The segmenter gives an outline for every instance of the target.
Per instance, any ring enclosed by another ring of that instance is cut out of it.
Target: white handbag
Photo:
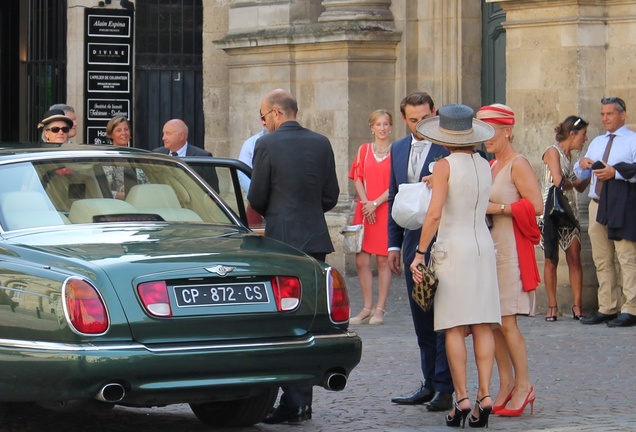
[[[343,253],[357,253],[361,252],[362,248],[362,243],[364,235],[364,225],[360,224],[355,225],[348,225],[341,228],[340,232],[343,236]]]
[[[427,183],[421,182],[417,183],[404,183],[399,185],[398,192],[394,198],[391,215],[394,221],[403,228],[411,230],[421,229],[427,211],[429,206],[432,192],[428,187]]]

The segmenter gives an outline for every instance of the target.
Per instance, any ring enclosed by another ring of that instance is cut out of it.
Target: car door
[[[251,208],[246,198],[247,194],[246,185],[251,177],[252,169],[243,162],[236,159],[229,158],[225,158],[193,156],[182,157],[182,160],[195,170],[217,193],[226,204],[238,215],[245,225],[254,231],[260,234],[264,233],[265,222],[263,217]],[[211,185],[209,179],[213,178],[219,185]]]

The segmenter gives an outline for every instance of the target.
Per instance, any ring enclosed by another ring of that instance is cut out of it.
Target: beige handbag
[[[347,225],[341,228],[340,232],[343,236],[343,253],[357,253],[361,252],[362,248],[362,244],[364,233],[364,225],[359,224],[357,225]]]

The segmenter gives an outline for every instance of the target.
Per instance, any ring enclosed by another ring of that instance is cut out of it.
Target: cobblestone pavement
[[[490,429],[512,431],[619,431],[636,430],[636,411],[634,407],[636,392],[636,327],[621,329],[608,328],[604,325],[584,326],[568,317],[560,317],[556,323],[545,323],[542,314],[532,318],[519,318],[519,324],[528,346],[531,377],[537,394],[534,415],[530,415],[530,406],[520,418],[491,417]],[[421,374],[403,277],[394,277],[385,324],[380,326],[363,325],[355,328],[364,341],[362,361],[352,373],[347,388],[341,392],[330,392],[316,387],[314,394],[314,418],[302,425],[262,425],[239,429],[243,432],[291,431],[295,432],[374,431],[406,432],[417,431],[449,431],[444,422],[445,413],[428,413],[423,406],[398,406],[390,402],[391,397],[410,393],[420,385]],[[62,415],[40,410],[13,409],[9,412],[7,421],[0,431],[132,432],[171,431],[197,432],[210,430],[197,420],[185,404],[162,408],[144,409],[116,408],[107,413]],[[353,313],[357,313],[362,304],[356,278],[347,277]],[[472,340],[468,337],[469,357],[469,393],[474,400],[476,388],[476,373],[472,356]],[[497,372],[493,376],[492,392],[497,392]]]

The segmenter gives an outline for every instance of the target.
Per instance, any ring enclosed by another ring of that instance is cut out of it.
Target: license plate
[[[208,285],[182,286],[174,287],[175,297],[178,307],[212,306],[223,305],[262,304],[267,304],[269,301],[266,284],[262,282],[258,283],[240,284],[220,284]]]

